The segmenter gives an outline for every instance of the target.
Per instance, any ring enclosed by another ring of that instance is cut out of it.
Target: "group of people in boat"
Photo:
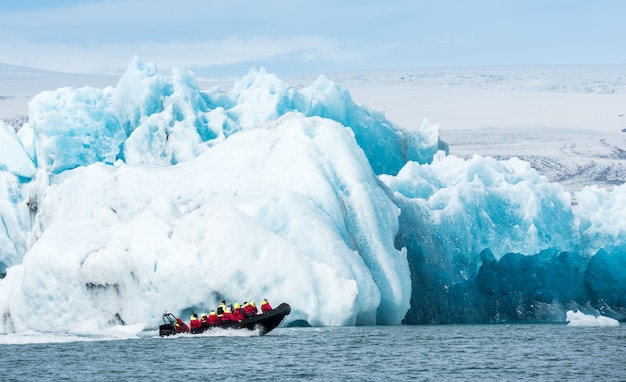
[[[209,314],[201,313],[200,319],[195,312],[191,316],[189,325],[183,322],[181,318],[177,318],[174,324],[175,328],[178,333],[194,332],[202,329],[226,325],[232,322],[240,322],[247,318],[258,314],[258,310],[254,301],[246,302],[242,305],[238,303],[227,305],[225,300],[221,300],[220,304],[216,310],[211,310]],[[261,302],[261,312],[265,313],[273,309],[266,298]]]

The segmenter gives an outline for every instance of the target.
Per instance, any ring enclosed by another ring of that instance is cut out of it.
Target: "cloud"
[[[169,1],[123,0],[107,0],[78,3],[73,0],[66,4],[61,0],[56,7],[29,9],[25,6],[0,13],[0,62],[65,72],[115,74],[121,73],[133,56],[137,55],[145,61],[154,62],[162,70],[173,66],[183,68],[208,68],[227,65],[256,66],[271,63],[299,65],[316,62],[334,66],[366,60],[384,49],[377,50],[375,44],[364,45],[350,36],[336,36],[336,30],[347,27],[334,22],[329,25],[330,17],[323,18],[323,10],[307,3],[300,6],[314,11],[293,18],[296,5],[286,1],[277,10],[254,1],[224,2],[188,0]]]
[[[172,66],[183,68],[202,68],[235,64],[256,63],[267,61],[279,62],[284,61],[307,63],[312,61],[329,62],[339,64],[363,59],[364,54],[354,46],[350,46],[337,40],[316,36],[303,35],[277,38],[261,37],[244,38],[234,37],[221,40],[195,41],[146,41],[109,43],[81,45],[56,42],[50,43],[41,43],[25,41],[17,41],[5,42],[0,54],[0,62],[5,62],[51,70],[78,73],[86,73],[119,74],[124,70],[133,56],[138,55],[145,61],[153,62],[165,70]]]
[[[245,67],[275,65],[288,71],[305,70],[309,73],[379,68],[424,66],[613,63],[626,62],[626,52],[615,48],[626,31],[626,24],[619,19],[626,8],[626,3],[616,1],[590,5],[585,10],[566,6],[568,0],[557,0],[547,3],[542,0],[529,0],[512,7],[493,0],[478,0],[468,3],[452,0],[429,2],[402,0],[392,2],[320,0],[316,1],[276,0],[270,5],[256,0],[221,1],[207,0],[60,0],[54,1],[35,0],[19,2],[19,6],[0,5],[0,62],[68,72],[117,74],[124,70],[132,57],[138,54],[143,60],[156,63],[161,70],[174,66],[182,68],[202,68],[205,73],[230,66],[240,74]],[[269,68],[283,75],[288,73]]]

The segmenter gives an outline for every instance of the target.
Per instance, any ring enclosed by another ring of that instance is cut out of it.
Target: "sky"
[[[626,0],[439,0],[435,1],[413,0],[376,1],[368,0],[318,0],[314,1],[280,0],[265,2],[254,0],[213,1],[209,0],[30,0],[0,2],[0,63],[73,73],[121,74],[134,56],[156,64],[160,71],[175,67],[192,70],[196,75],[208,78],[238,78],[253,67],[263,67],[280,75],[311,75],[392,68],[466,66],[596,64],[626,64],[626,47],[622,37],[626,35]]]

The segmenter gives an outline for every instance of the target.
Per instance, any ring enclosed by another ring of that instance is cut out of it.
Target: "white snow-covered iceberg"
[[[288,321],[304,320],[312,325],[335,325],[562,320],[565,312],[585,305],[617,318],[626,317],[626,223],[620,209],[623,186],[609,192],[589,188],[578,194],[578,210],[571,209],[571,196],[520,160],[499,161],[477,155],[468,160],[446,155],[446,144],[439,139],[437,126],[425,122],[413,130],[396,126],[382,115],[354,102],[347,91],[322,76],[308,88],[296,89],[263,70],[252,70],[225,93],[219,88],[200,90],[190,72],[174,69],[171,76],[160,75],[154,66],[134,58],[115,88],[63,88],[37,95],[29,104],[29,121],[17,134],[0,124],[0,258],[0,333],[29,332],[70,332],[74,325],[98,333],[120,325],[156,327],[164,310],[183,316],[212,309],[223,298],[231,302],[269,298],[273,303],[287,302],[293,307]]]
[[[566,314],[566,321],[568,326],[601,326],[610,327],[619,326],[619,321],[605,316],[597,316],[586,314],[582,312],[578,311],[568,311]]]
[[[202,94],[189,73],[175,71],[171,79],[158,74],[153,66],[134,60],[115,89],[65,88],[39,94],[30,104],[30,123],[23,128],[34,141],[33,165],[38,169],[28,182],[13,182],[16,196],[6,204],[30,219],[12,221],[9,226],[19,228],[7,238],[6,249],[14,242],[22,242],[23,251],[3,252],[6,275],[0,282],[0,309],[3,313],[1,332],[62,330],[79,316],[95,320],[100,327],[147,322],[154,327],[164,309],[180,313],[214,308],[222,297],[232,301],[268,297],[277,304],[283,300],[292,304],[291,320],[304,320],[313,325],[398,324],[409,307],[411,284],[405,250],[395,248],[392,241],[398,229],[398,211],[382,187],[365,154],[357,143],[354,130],[332,119],[315,116],[311,104],[321,114],[347,106],[319,100],[334,92],[350,99],[346,92],[323,79],[324,94],[305,88],[300,94],[265,71],[251,72],[226,95],[214,89]],[[389,135],[394,140],[414,136],[351,102],[351,113],[358,114],[381,136]],[[25,203],[28,196],[38,203],[32,214]],[[377,150],[395,150],[377,142]]]

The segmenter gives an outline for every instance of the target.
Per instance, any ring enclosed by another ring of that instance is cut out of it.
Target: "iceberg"
[[[585,314],[581,312],[576,311],[567,311],[566,316],[567,326],[599,326],[612,327],[619,326],[619,321],[608,317],[602,316],[596,316]]]
[[[29,121],[17,134],[0,124],[0,333],[71,333],[70,323],[80,322],[82,332],[105,333],[121,326],[156,328],[165,309],[183,317],[215,308],[222,298],[231,302],[267,299],[291,304],[290,321],[305,321],[313,326],[522,321],[565,321],[568,309],[623,319],[625,315],[626,227],[620,208],[626,187],[584,189],[577,195],[578,209],[572,209],[571,195],[518,159],[503,161],[477,155],[467,161],[449,154],[447,144],[439,139],[438,126],[425,122],[413,129],[398,127],[381,113],[354,102],[348,91],[321,75],[310,87],[295,89],[263,69],[252,69],[227,92],[218,87],[200,90],[192,73],[174,68],[170,77],[160,74],[154,66],[134,58],[114,88],[63,88],[38,94],[29,104]]]

